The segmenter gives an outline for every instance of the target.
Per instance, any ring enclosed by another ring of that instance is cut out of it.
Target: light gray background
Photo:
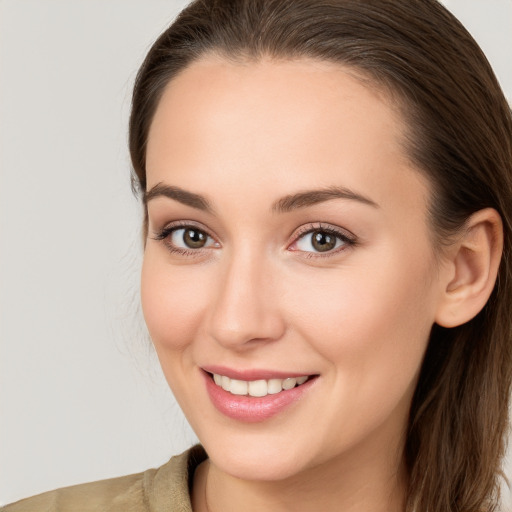
[[[140,208],[130,192],[126,129],[132,83],[139,64],[154,38],[164,29],[186,1],[166,0],[0,0],[0,474],[0,504],[56,487],[135,472],[158,465],[196,441],[166,387],[145,333],[138,305],[138,271],[140,263]],[[460,17],[486,51],[508,96],[512,99],[512,0],[446,0],[446,4]]]

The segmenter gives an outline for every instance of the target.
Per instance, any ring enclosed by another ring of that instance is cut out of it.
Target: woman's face
[[[439,268],[427,219],[428,185],[407,159],[402,146],[404,124],[386,96],[361,82],[342,67],[315,61],[232,63],[211,57],[193,64],[169,84],[154,116],[147,147],[147,202],[149,221],[142,276],[142,301],[145,318],[168,383],[213,462],[224,471],[238,477],[269,480],[289,477],[323,464],[380,464],[399,450],[421,361],[440,300]]]

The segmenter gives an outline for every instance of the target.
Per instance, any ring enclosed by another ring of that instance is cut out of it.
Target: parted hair
[[[405,512],[489,512],[498,510],[501,467],[508,432],[512,369],[512,114],[492,69],[480,48],[459,21],[435,0],[196,0],[186,7],[168,29],[156,40],[139,70],[134,88],[129,130],[134,188],[143,193],[146,188],[146,141],[154,114],[166,84],[193,62],[211,53],[236,61],[256,61],[262,58],[287,59],[314,58],[352,68],[371,86],[387,91],[389,100],[398,104],[408,133],[403,147],[414,166],[429,179],[432,191],[429,207],[431,230],[435,247],[442,248],[465,224],[471,214],[488,206],[497,210],[503,219],[504,249],[496,285],[489,300],[481,312],[468,323],[450,329],[434,324],[409,413],[403,458],[409,477]]]

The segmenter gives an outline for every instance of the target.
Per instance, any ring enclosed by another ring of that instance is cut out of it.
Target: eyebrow
[[[379,205],[370,199],[362,195],[344,187],[333,187],[322,189],[304,191],[285,196],[276,201],[272,206],[272,211],[279,213],[286,213],[298,209],[304,208],[334,199],[343,199],[354,200],[379,209]],[[185,205],[207,212],[212,213],[213,209],[209,201],[202,195],[190,192],[175,186],[158,183],[143,195],[143,201],[146,206],[150,200],[160,197],[166,197],[177,201]]]
[[[146,206],[149,201],[158,197],[166,197],[172,199],[190,207],[204,211],[212,212],[213,210],[208,200],[201,195],[187,191],[175,186],[166,185],[162,183],[158,183],[148,191],[144,193],[143,201]]]
[[[323,189],[305,191],[286,196],[280,199],[273,204],[272,210],[280,213],[284,213],[303,208],[334,199],[345,199],[357,201],[375,208],[379,208],[378,204],[372,200],[362,195],[344,187],[338,187],[334,186]]]

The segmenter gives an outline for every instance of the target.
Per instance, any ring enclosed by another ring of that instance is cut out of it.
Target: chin
[[[240,453],[231,455],[221,454],[217,457],[211,454],[211,461],[222,471],[236,478],[248,481],[280,481],[288,479],[296,475],[299,471],[296,463],[288,457],[282,457],[282,454],[275,454],[271,457],[252,456],[246,453]]]
[[[254,481],[277,481],[287,479],[312,466],[312,454],[303,446],[296,442],[280,438],[281,436],[272,436],[267,433],[260,436],[252,436],[245,433],[240,434],[237,439],[229,438],[224,441],[214,438],[210,444],[205,438],[204,446],[213,464],[222,471],[236,478]]]

